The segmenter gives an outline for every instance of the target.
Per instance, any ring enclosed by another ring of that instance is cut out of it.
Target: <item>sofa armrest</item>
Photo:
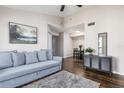
[[[53,60],[56,60],[60,62],[60,70],[62,70],[62,66],[63,58],[59,56],[53,56]]]
[[[53,56],[53,60],[57,60],[62,62],[62,57],[58,56]]]

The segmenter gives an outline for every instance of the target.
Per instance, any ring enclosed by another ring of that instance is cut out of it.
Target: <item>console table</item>
[[[110,74],[111,76],[112,74],[112,57],[110,56],[104,56],[90,55],[84,55],[84,66],[85,68],[94,69],[100,71],[106,72]]]

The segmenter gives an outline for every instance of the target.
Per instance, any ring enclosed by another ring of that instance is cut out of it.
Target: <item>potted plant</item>
[[[85,49],[85,52],[89,54],[90,55],[94,54],[92,53],[96,51],[92,48],[89,47]]]

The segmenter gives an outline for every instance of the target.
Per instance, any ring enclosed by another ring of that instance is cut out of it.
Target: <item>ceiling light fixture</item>
[[[65,8],[65,5],[61,5],[60,11],[63,12]],[[84,5],[76,5],[76,6],[80,8]]]
[[[80,33],[82,31],[77,31],[75,32]]]

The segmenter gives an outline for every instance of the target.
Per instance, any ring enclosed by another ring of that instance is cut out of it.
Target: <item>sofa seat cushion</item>
[[[59,65],[61,63],[58,61],[52,60],[50,61],[40,62],[32,64],[24,65],[21,66],[8,68],[0,70],[0,82],[3,81],[18,77],[22,76],[23,75],[29,74],[35,72],[46,69]]]

